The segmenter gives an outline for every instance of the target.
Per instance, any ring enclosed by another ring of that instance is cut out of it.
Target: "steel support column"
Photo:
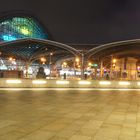
[[[103,76],[103,60],[101,60],[100,63],[100,78],[104,77]]]
[[[49,77],[51,80],[51,76],[52,66],[52,57],[51,59],[52,54],[50,52],[50,58],[49,62],[50,72]]]
[[[81,79],[84,79],[84,54],[82,52],[81,57]]]
[[[26,62],[25,64],[26,70],[25,77],[28,78],[28,74],[29,62]]]

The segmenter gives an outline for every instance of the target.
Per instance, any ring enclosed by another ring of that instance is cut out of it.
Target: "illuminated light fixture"
[[[62,67],[67,67],[67,62],[63,62]]]
[[[21,28],[20,30],[22,34],[27,35],[31,34],[30,33],[30,31],[29,30],[25,28]]]
[[[89,81],[79,81],[78,83],[82,85],[88,85],[92,83]]]
[[[43,62],[45,62],[47,60],[43,57],[42,57],[39,59]]]
[[[13,36],[9,35],[3,35],[2,38],[4,41],[12,41],[17,39]]]
[[[93,67],[98,67],[98,64],[94,63],[96,64],[92,64]]]
[[[50,55],[52,56],[53,54],[51,51]]]
[[[32,83],[35,84],[45,84],[48,83],[44,80],[33,80]]]
[[[113,63],[116,63],[117,60],[115,59],[113,59]]]
[[[111,82],[109,81],[100,81],[99,84],[102,85],[111,85]]]
[[[118,83],[120,84],[118,85],[130,85],[130,82],[122,81]]]
[[[117,65],[114,63],[113,66],[114,67]]]
[[[43,63],[41,64],[45,64],[46,60],[46,59],[42,57],[41,59],[40,57],[40,61]]]
[[[11,57],[9,57],[9,61],[12,61],[14,59]]]
[[[69,84],[69,81],[56,81],[56,84]]]
[[[89,61],[88,66],[92,66],[92,63],[90,62]]]
[[[11,83],[15,84],[22,83],[22,81],[20,80],[6,80],[6,83]]]
[[[137,70],[140,70],[140,66],[137,66]]]
[[[78,58],[76,58],[75,61],[78,62],[81,60]]]
[[[68,62],[63,62],[63,66],[64,64],[66,67],[67,63]]]
[[[140,82],[137,82],[137,85],[140,85]]]

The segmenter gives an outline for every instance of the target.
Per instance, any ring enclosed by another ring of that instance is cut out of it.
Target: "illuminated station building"
[[[101,45],[87,44],[89,45],[83,44],[79,45],[75,44],[65,44],[57,42],[52,38],[50,32],[45,27],[38,19],[33,16],[26,14],[22,13],[17,13],[12,15],[7,14],[2,16],[0,22],[0,68],[1,72],[0,76],[3,77],[14,76],[13,72],[10,76],[7,71],[21,71],[23,72],[19,77],[35,78],[39,67],[44,67],[46,75],[50,78],[60,78],[65,73],[67,76],[67,78],[75,78],[98,79],[118,79],[135,80],[139,79],[140,75],[140,71],[139,48],[140,41],[139,39],[123,41],[115,42]],[[3,74],[4,71],[8,73]]]

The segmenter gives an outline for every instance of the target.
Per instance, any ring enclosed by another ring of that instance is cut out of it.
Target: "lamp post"
[[[62,64],[62,68],[67,68],[67,62],[64,61]],[[66,79],[66,73],[65,71],[63,76],[65,76],[62,78]]]
[[[74,63],[74,76],[76,76],[76,66],[78,66],[80,61],[81,60],[77,57],[76,56]]]
[[[115,68],[116,66],[116,62],[117,60],[116,59],[112,57],[113,59],[111,61],[111,78],[116,78]]]
[[[67,62],[63,62],[62,67],[65,68],[67,67]]]
[[[41,56],[40,61],[43,63],[41,64],[45,64],[46,60],[46,58],[42,57]]]
[[[9,57],[8,61],[9,60],[10,61],[10,65],[12,70],[14,69],[14,67],[12,68],[13,65],[12,65],[15,60],[13,57]]]
[[[9,57],[9,61],[12,61],[14,59],[11,57]]]
[[[84,53],[82,53],[81,60],[81,79],[84,79]]]
[[[101,60],[100,65],[100,78],[103,78],[103,72],[104,74],[103,69],[103,60]]]
[[[28,78],[28,73],[29,63],[27,61],[25,65],[26,72],[25,77]]]
[[[90,62],[88,62],[88,66],[91,67],[92,63]]]
[[[49,76],[51,80],[51,76],[52,66],[51,68],[52,62],[52,57],[53,53],[51,52],[49,56],[51,56],[49,58],[49,62],[50,72]]]

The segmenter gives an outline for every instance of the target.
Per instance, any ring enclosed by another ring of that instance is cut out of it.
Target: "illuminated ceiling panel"
[[[33,38],[44,39],[48,39],[48,35],[44,32],[42,28],[39,24],[39,23],[34,20],[34,19],[26,17],[22,18],[24,17],[14,17],[10,18],[1,22],[0,25],[0,41],[11,41],[24,38]]]

